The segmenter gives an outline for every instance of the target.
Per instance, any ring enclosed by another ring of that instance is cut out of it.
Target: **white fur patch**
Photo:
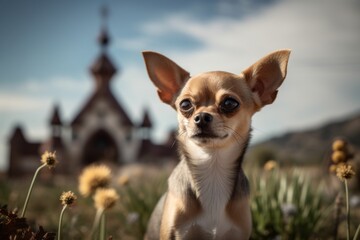
[[[233,178],[234,165],[241,149],[237,144],[224,148],[216,150],[211,149],[207,151],[203,149],[191,141],[186,143],[188,151],[194,161],[191,163],[194,164],[193,173],[198,196],[204,211],[192,224],[197,224],[203,227],[203,229],[207,229],[216,236],[220,236],[230,229],[232,225],[227,217],[226,218],[225,208],[231,196],[233,188]]]

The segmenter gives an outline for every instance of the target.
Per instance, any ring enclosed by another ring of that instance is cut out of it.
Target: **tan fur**
[[[150,78],[157,87],[160,99],[175,108],[178,114],[179,130],[178,138],[179,146],[180,162],[169,178],[168,189],[164,203],[162,199],[156,208],[149,224],[147,235],[148,239],[159,239],[163,240],[178,239],[219,239],[237,239],[244,240],[249,239],[251,232],[251,218],[249,198],[249,188],[247,179],[241,168],[242,159],[250,137],[252,115],[264,106],[273,102],[277,95],[277,90],[286,76],[289,50],[280,50],[264,57],[238,75],[220,71],[203,73],[193,77],[186,71],[169,59],[157,53],[151,52],[143,52]]]
[[[160,239],[171,239],[171,233],[170,229],[175,226],[181,226],[201,213],[201,208],[200,204],[196,201],[191,199],[183,199],[179,196],[177,197],[169,191],[165,201],[162,224],[160,230]]]
[[[227,214],[232,221],[233,221],[235,225],[239,227],[239,229],[243,229],[244,231],[242,234],[247,236],[251,234],[250,232],[245,232],[250,229],[251,229],[251,222],[248,220],[251,219],[250,205],[249,198],[245,197],[234,199],[233,199],[229,201],[228,205],[226,206],[226,210]],[[223,238],[226,239],[228,238]]]

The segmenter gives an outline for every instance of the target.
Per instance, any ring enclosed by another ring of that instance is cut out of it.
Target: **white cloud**
[[[28,112],[34,114],[50,114],[52,107],[56,104],[60,104],[62,114],[67,118],[73,117],[73,115],[83,103],[88,95],[90,95],[92,86],[92,79],[84,77],[78,79],[66,76],[55,76],[45,80],[32,78],[25,81],[24,83],[13,86],[3,87],[0,91],[0,112],[5,113],[17,113]]]
[[[48,106],[48,103],[42,99],[38,97],[22,96],[24,95],[14,94],[0,93],[0,112],[5,112],[7,113],[12,112],[16,112],[20,111],[22,112],[26,111],[30,112],[36,110],[40,110]]]
[[[356,50],[360,48],[360,12],[357,3],[351,0],[307,1],[283,0],[271,5],[243,18],[228,18],[221,16],[208,21],[198,20],[189,13],[181,13],[151,22],[145,23],[143,27],[143,43],[148,38],[161,38],[162,34],[173,32],[184,34],[200,42],[201,47],[187,51],[174,48],[171,52],[168,48],[163,53],[192,73],[213,70],[223,70],[233,72],[239,72],[267,53],[280,48],[292,48],[292,53],[290,59],[287,79],[281,89],[277,100],[273,106],[265,108],[254,120],[255,129],[259,129],[260,137],[294,128],[301,128],[359,110],[358,105],[360,98],[354,89],[360,90],[360,68],[360,52]]]
[[[132,39],[122,38],[118,38],[116,39],[115,40],[115,47],[130,50],[134,50],[138,51],[140,49],[145,49],[148,43],[146,39],[144,38],[138,39],[140,38]]]
[[[33,78],[26,80],[24,84],[22,84],[18,90],[27,93],[44,93],[49,92],[47,93],[58,92],[62,93],[69,92],[78,92],[80,93],[89,91],[91,87],[91,82],[88,77],[84,76],[79,78],[75,78],[67,76],[55,76],[48,79],[35,79]]]

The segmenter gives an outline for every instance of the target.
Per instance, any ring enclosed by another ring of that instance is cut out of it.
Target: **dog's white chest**
[[[234,163],[228,160],[233,158],[230,156],[231,152],[218,152],[214,154],[208,154],[197,151],[198,157],[197,155],[198,162],[194,168],[192,169],[194,174],[193,176],[197,191],[196,193],[200,201],[203,210],[201,214],[190,223],[189,223],[187,227],[197,225],[213,235],[215,240],[226,232],[233,226],[226,213],[226,207],[232,193],[233,185]]]
[[[232,187],[231,183],[227,175],[230,170],[220,164],[216,162],[212,162],[214,163],[209,163],[209,166],[201,166],[201,170],[199,169],[198,177],[195,183],[197,186],[199,199],[203,208],[209,215],[214,217],[219,215],[220,212],[224,211],[226,204],[230,198]]]
[[[199,198],[201,205],[203,209],[203,213],[195,220],[195,224],[197,224],[203,228],[211,231],[214,236],[218,236],[224,233],[230,225],[229,220],[226,215],[226,206],[230,198],[232,189],[231,190],[231,185],[227,176],[229,169],[222,165],[216,162],[212,162],[210,166],[204,166],[204,172],[200,174],[202,177],[197,181]]]

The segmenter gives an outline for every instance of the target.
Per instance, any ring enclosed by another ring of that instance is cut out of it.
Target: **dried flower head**
[[[352,166],[348,164],[342,164],[336,168],[336,174],[339,179],[343,181],[346,179],[351,179],[355,174],[355,172]]]
[[[333,152],[332,155],[332,159],[333,163],[337,164],[342,162],[346,162],[347,158],[346,152],[337,150]]]
[[[115,204],[116,202],[119,198],[119,196],[114,189],[107,189],[103,188],[102,190],[101,188],[97,190],[94,196],[95,207],[98,209],[106,210],[112,208]]]
[[[267,161],[264,165],[264,167],[263,167],[265,171],[270,171],[278,167],[278,166],[277,162],[273,160],[271,160]]]
[[[120,186],[126,186],[129,182],[129,177],[127,175],[123,175],[118,178],[118,182]]]
[[[347,142],[341,139],[338,139],[334,141],[332,145],[333,152],[334,151],[343,151],[345,152],[347,148]]]
[[[329,172],[332,173],[336,173],[337,167],[337,165],[335,164],[331,164],[329,167]]]
[[[58,162],[56,158],[56,152],[51,152],[45,151],[45,152],[41,157],[41,161],[42,163],[47,165],[50,168],[54,168],[55,166]]]
[[[64,205],[70,206],[74,205],[77,199],[77,196],[71,191],[66,191],[68,192],[63,192],[61,196],[60,195],[60,200],[63,206]]]
[[[95,191],[99,188],[104,188],[108,186],[110,182],[111,178],[111,170],[105,165],[92,165],[87,167],[86,167],[81,174],[79,178],[79,190],[81,194],[82,195],[86,197],[95,193]]]

